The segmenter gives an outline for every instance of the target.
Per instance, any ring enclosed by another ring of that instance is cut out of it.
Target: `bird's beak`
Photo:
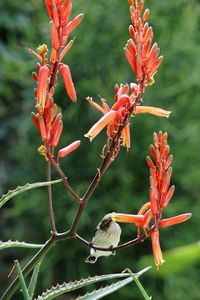
[[[135,215],[127,214],[113,213],[112,215],[112,219],[114,222],[129,223],[133,223],[137,225],[138,226],[142,223],[144,216],[142,215]]]

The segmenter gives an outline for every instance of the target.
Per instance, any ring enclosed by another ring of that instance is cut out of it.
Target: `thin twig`
[[[53,206],[52,195],[52,187],[50,184],[47,188],[48,192],[48,204],[49,212],[51,227],[52,234],[55,235],[57,231],[55,222]],[[51,181],[51,164],[48,160],[47,165],[47,181]]]
[[[78,201],[79,203],[81,202],[81,198],[75,193],[69,184],[68,180],[67,179],[67,178],[64,173],[56,162],[52,157],[49,151],[47,149],[47,157],[49,160],[51,164],[55,169],[60,176],[63,181],[63,183],[66,189],[72,197]]]

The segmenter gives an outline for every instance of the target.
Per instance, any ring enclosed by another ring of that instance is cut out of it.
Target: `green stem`
[[[149,297],[147,293],[140,282],[137,276],[134,275],[133,278],[140,291],[143,296],[145,300],[152,300],[152,297]]]

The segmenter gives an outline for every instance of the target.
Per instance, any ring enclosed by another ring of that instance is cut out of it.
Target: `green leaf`
[[[28,292],[31,300],[33,298],[36,285],[39,273],[40,267],[41,262],[39,263],[38,263],[34,269],[30,282],[28,289]]]
[[[130,277],[130,274],[128,273],[121,273],[119,274],[112,274],[97,276],[93,277],[89,277],[85,279],[81,279],[80,281],[71,282],[67,283],[64,283],[61,285],[54,286],[50,289],[45,292],[40,296],[37,297],[36,300],[48,300],[53,299],[58,296],[71,291],[82,288],[82,287],[102,281],[107,280],[121,278],[126,277]]]
[[[131,277],[129,277],[123,280],[118,281],[112,284],[94,291],[83,296],[76,298],[76,300],[95,300],[103,298],[103,297],[108,295],[114,292],[128,284],[133,281],[133,278]]]
[[[60,183],[62,180],[63,179],[59,179],[57,180],[49,181],[45,182],[41,182],[33,183],[32,184],[28,183],[27,184],[23,186],[19,186],[15,189],[13,190],[9,190],[7,194],[3,194],[0,199],[0,208],[9,200],[15,196],[17,196],[19,194],[27,191],[33,189],[40,187],[47,186],[54,184]]]
[[[44,245],[40,244],[35,244],[23,242],[15,241],[8,240],[10,241],[4,242],[0,241],[0,250],[3,250],[9,248],[21,247],[22,248],[40,248]]]
[[[15,260],[15,264],[17,271],[21,287],[24,300],[30,300],[29,293],[28,295],[28,290],[26,286],[26,285],[22,272],[21,268],[19,264],[18,260]]]
[[[165,261],[165,263],[161,266],[159,271],[157,272],[155,268],[152,269],[150,273],[153,276],[161,277],[165,278],[175,273],[178,273],[186,271],[186,270],[191,268],[191,266],[198,264],[200,261],[200,242],[196,243],[194,243],[189,245],[178,247],[171,250],[165,251],[163,254]],[[139,262],[139,267],[141,267],[148,263],[153,263],[153,258],[148,256],[144,256]]]
[[[126,269],[123,273],[114,274],[102,275],[93,277],[89,277],[85,279],[82,279],[79,281],[64,283],[61,285],[54,286],[50,289],[45,292],[40,296],[39,296],[34,300],[47,300],[54,299],[54,298],[67,292],[70,292],[74,290],[79,289],[85,286],[106,280],[117,279],[127,277],[133,281],[133,275],[136,279],[137,278],[143,274],[144,272],[148,271],[150,267],[147,267],[137,273],[132,273],[130,270]],[[124,272],[128,270],[126,273]]]

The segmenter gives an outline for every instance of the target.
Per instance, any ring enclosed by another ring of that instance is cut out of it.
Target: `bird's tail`
[[[86,263],[90,263],[93,264],[97,261],[97,257],[95,256],[89,255],[91,256],[88,256],[85,260]]]

